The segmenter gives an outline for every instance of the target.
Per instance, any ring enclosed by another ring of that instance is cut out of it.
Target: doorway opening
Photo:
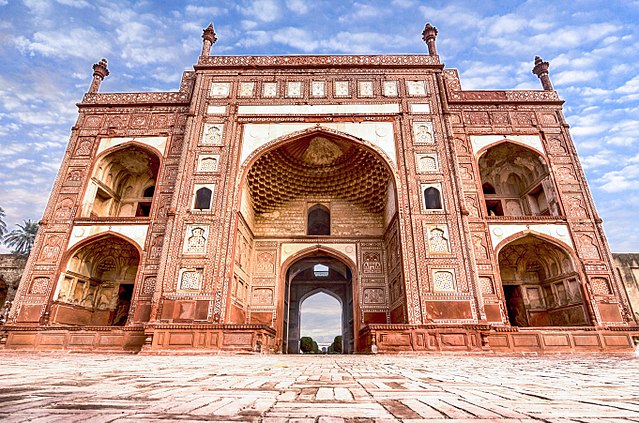
[[[339,299],[322,289],[309,293],[306,298],[302,301],[300,309],[300,349],[302,353],[312,354],[342,353],[342,305]]]
[[[315,321],[317,334],[329,334],[333,325],[339,333],[334,334],[329,343],[327,338],[331,335],[322,335],[322,345],[328,351],[333,344],[332,352],[349,354],[354,352],[354,307],[351,269],[344,262],[329,256],[320,255],[301,258],[290,266],[287,272],[284,300],[283,339],[283,353],[298,354],[308,347],[308,340],[301,341],[304,336],[302,323]],[[307,307],[315,308],[315,312],[304,313]],[[320,342],[317,347],[321,352]],[[316,301],[322,306],[320,310]],[[303,321],[303,313],[307,320]]]

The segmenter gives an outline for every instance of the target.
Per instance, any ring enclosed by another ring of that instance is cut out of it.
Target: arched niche
[[[487,216],[522,216],[545,215],[559,215],[555,192],[547,164],[544,158],[536,151],[516,143],[506,141],[493,145],[484,151],[478,161]]]
[[[151,208],[160,165],[160,159],[154,151],[137,144],[127,144],[108,151],[97,161],[86,193],[83,208],[83,217],[150,217]]]
[[[61,275],[54,293],[52,311],[50,320],[52,324],[81,325],[121,326],[126,324],[138,270],[140,255],[135,245],[118,236],[110,234],[89,240],[80,245],[69,255],[65,270]]]
[[[498,257],[499,269],[509,321],[512,326],[527,327],[562,326],[581,326],[590,324],[589,311],[587,296],[571,255],[566,249],[539,236],[529,234],[511,241],[499,249]]]

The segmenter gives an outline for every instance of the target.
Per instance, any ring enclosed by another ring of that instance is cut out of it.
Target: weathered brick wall
[[[20,282],[20,280],[26,264],[27,257],[14,254],[0,254],[0,308],[2,307],[5,301],[13,301]],[[6,298],[4,296],[6,291]]]

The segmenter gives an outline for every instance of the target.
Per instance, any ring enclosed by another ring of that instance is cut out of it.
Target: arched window
[[[196,191],[195,202],[194,209],[206,210],[211,208],[212,190],[206,187],[202,187]]]
[[[424,197],[425,205],[426,209],[430,210],[432,209],[436,210],[438,209],[442,209],[441,197],[440,192],[437,188],[433,187],[429,187],[424,190]]]
[[[308,210],[307,231],[307,235],[330,235],[330,212],[328,208],[320,204],[316,204]]]

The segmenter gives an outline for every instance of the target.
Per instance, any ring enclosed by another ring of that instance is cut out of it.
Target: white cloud
[[[310,9],[310,5],[312,3],[305,0],[286,0],[286,4],[287,8],[295,13],[300,15],[304,15],[308,13]]]
[[[253,0],[248,4],[240,9],[242,13],[263,22],[272,22],[278,19],[281,13],[280,7],[275,0]]]
[[[288,28],[283,28],[275,32],[272,37],[272,41],[293,47],[307,53],[311,52],[317,49],[318,43],[316,39],[307,31],[297,28],[290,27]]]
[[[590,71],[582,70],[571,70],[567,71],[559,72],[553,75],[552,80],[554,84],[558,86],[565,85],[573,85],[579,82],[589,82],[595,80],[598,76],[598,72],[594,70],[588,70]]]
[[[107,54],[111,51],[111,47],[108,41],[101,34],[94,30],[89,28],[72,28],[65,31],[57,31],[35,32],[31,40],[26,39],[24,36],[17,37],[14,41],[16,45],[23,53],[36,54],[41,54],[48,57],[63,58],[74,57],[79,58],[94,57]]]
[[[187,5],[185,8],[185,13],[193,15],[197,15],[205,20],[209,19],[209,20],[213,18],[226,13],[226,10],[218,7],[212,6],[205,6]]]

